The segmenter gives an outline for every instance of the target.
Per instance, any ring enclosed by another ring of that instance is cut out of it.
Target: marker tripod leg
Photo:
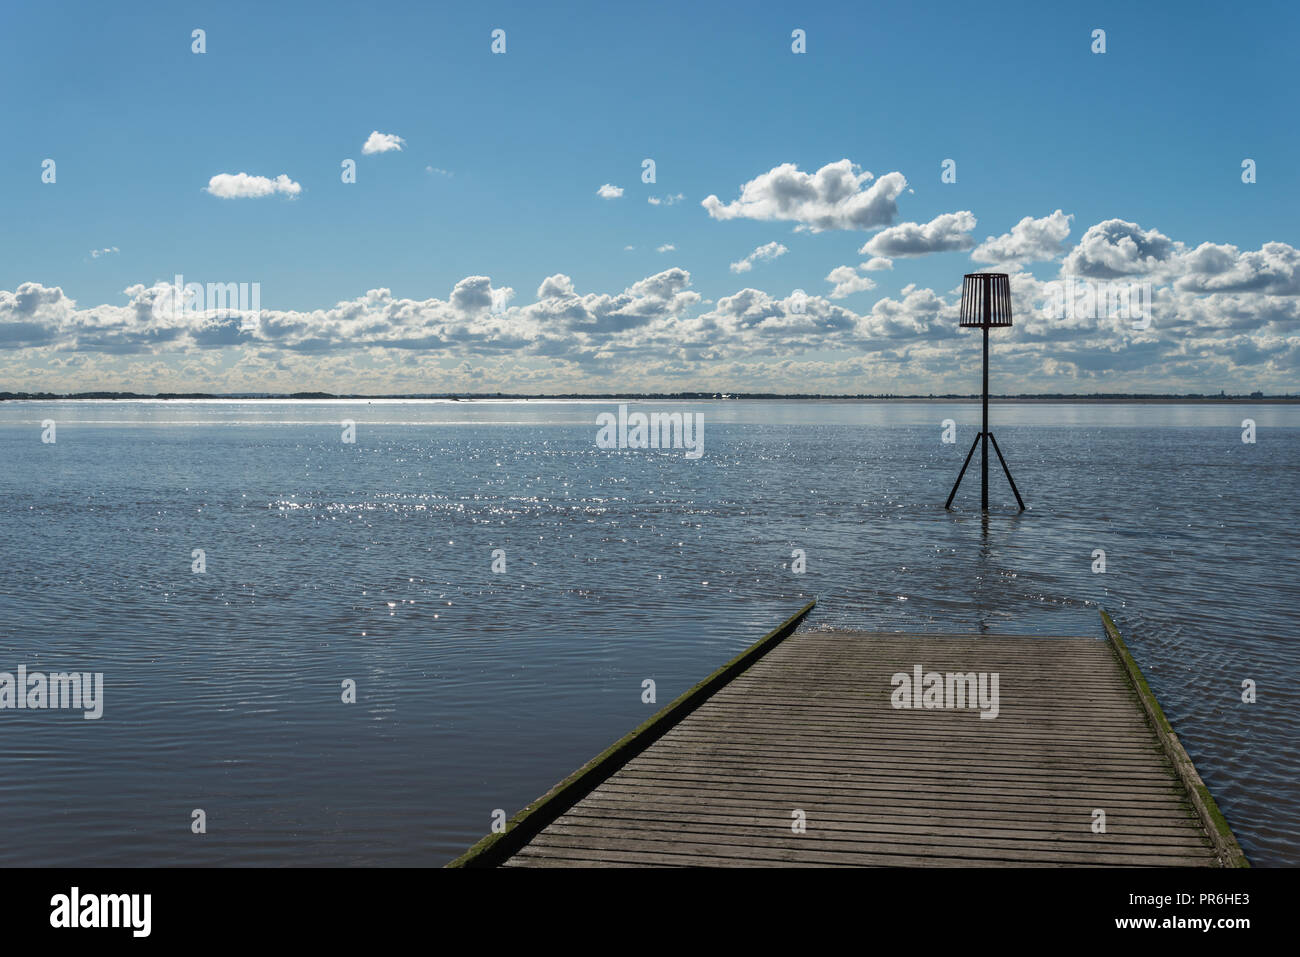
[[[975,438],[970,449],[960,472],[945,504],[945,509],[950,509],[952,501],[957,491],[961,481],[969,465],[978,444],[983,433],[979,433]]]
[[[1024,511],[1026,507],[1016,486],[1010,472],[996,439],[990,431],[989,437],[993,442],[995,451],[1002,466],[1014,495],[1018,503],[1020,511]]]

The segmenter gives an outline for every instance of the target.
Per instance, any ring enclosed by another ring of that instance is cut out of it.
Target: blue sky
[[[1190,263],[1165,254],[1150,272],[1122,272],[1171,291],[1152,333],[1123,340],[1129,357],[1109,367],[1106,316],[1087,329],[1006,339],[1026,391],[1125,391],[1120,378],[1156,389],[1294,387],[1297,342],[1294,258],[1298,186],[1294,46],[1300,17],[1288,4],[815,4],[391,4],[47,4],[6,10],[0,60],[6,147],[0,154],[0,181],[9,228],[0,233],[0,341],[0,388],[175,388],[192,377],[200,389],[460,390],[551,391],[609,387],[743,389],[819,376],[847,391],[967,391],[959,377],[969,357],[945,327],[962,273],[986,267],[1020,274],[1016,293],[1029,305],[1091,226],[1120,219],[1193,251],[1204,244],[1236,247],[1242,270],[1268,279],[1225,285],[1186,276]],[[787,163],[806,175],[844,159],[860,171],[907,178],[894,215],[868,228],[809,229],[800,219],[715,218],[700,203],[710,195],[732,204],[743,185]],[[138,319],[112,315],[178,273],[200,282],[259,282],[261,310],[299,317],[219,347],[173,330],[152,340],[139,329],[108,345],[111,329]],[[574,309],[501,316],[491,330],[469,312],[414,320],[417,336],[343,322],[320,334],[332,309],[386,288],[393,302],[448,303],[465,277],[486,277],[522,311],[552,276],[569,276]],[[882,229],[962,211],[975,217],[966,248],[892,258],[892,269],[862,270],[860,248]],[[971,246],[1060,209],[1073,219],[1056,258],[1011,264],[971,261]],[[816,299],[816,328],[714,315],[717,303],[749,287],[778,302],[800,288]],[[624,306],[658,324],[652,331],[580,297],[614,296],[673,268],[690,274],[667,299]],[[213,176],[243,173],[298,183],[297,194],[225,199],[206,190]],[[828,272],[842,265],[876,285],[832,300]],[[905,329],[889,313],[911,290],[932,290],[940,304],[911,304]],[[729,267],[770,242],[786,251],[739,274]],[[372,130],[402,138],[401,149],[362,154]],[[1219,332],[1189,353],[1187,326]],[[206,54],[191,53],[192,29],[206,30]],[[506,54],[489,51],[494,28],[506,30]],[[356,160],[356,183],[340,182],[341,161]],[[941,161],[955,159],[957,182],[941,183]],[[1256,160],[1257,183],[1242,183],[1241,161]],[[806,30],[807,53],[791,52],[793,29]],[[657,183],[641,182],[642,159],[655,160]],[[41,182],[44,159],[56,160],[56,183]],[[1106,53],[1091,52],[1096,28],[1106,30]],[[23,283],[62,291],[21,297]],[[596,195],[604,183],[623,188],[618,199]]]

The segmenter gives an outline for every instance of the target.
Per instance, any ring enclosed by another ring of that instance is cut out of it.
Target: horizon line
[[[265,392],[231,392],[227,393],[173,392],[146,393],[107,391],[61,393],[0,391],[0,401],[150,400],[434,400],[457,401],[492,400],[690,400],[694,401],[741,400],[976,401],[983,399],[980,393],[907,394],[897,393],[762,393],[682,391],[678,392],[608,393],[402,393],[374,394],[309,391],[287,393]],[[1300,403],[1300,395],[1284,394],[1267,395],[1257,390],[1251,393],[1048,393],[990,394],[988,398],[1004,401],[1082,401],[1105,402],[1158,401],[1175,402],[1249,402]]]

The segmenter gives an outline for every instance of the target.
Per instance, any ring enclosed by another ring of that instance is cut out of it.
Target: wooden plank
[[[1085,796],[1075,794],[1028,803],[1017,795],[1001,798],[945,792],[935,793],[900,787],[894,791],[854,792],[847,795],[819,791],[801,796],[800,807],[869,820],[873,815],[894,813],[912,815],[952,817],[977,816],[1004,821],[1024,822],[1026,827],[1039,818],[1075,818],[1078,813],[1090,814],[1093,806]],[[699,814],[702,807],[725,797],[729,799],[728,807],[711,809],[717,813],[733,813],[746,809],[770,815],[773,792],[740,788],[738,792],[704,788],[671,787],[654,789],[612,780],[594,790],[590,795],[594,803],[613,803],[676,806]],[[1171,816],[1163,811],[1167,801],[1151,805],[1133,804],[1127,818],[1159,826],[1202,828],[1189,803],[1184,802],[1185,815]],[[788,797],[788,791],[775,792],[776,797]]]
[[[1085,858],[1061,852],[1043,852],[1018,848],[989,848],[982,850],[933,847],[890,841],[844,850],[826,850],[807,841],[794,845],[775,839],[740,842],[721,835],[713,842],[682,841],[671,836],[659,840],[628,837],[609,839],[556,835],[548,828],[528,845],[531,853],[542,856],[547,850],[563,848],[571,852],[586,851],[593,863],[603,858],[605,852],[674,854],[686,856],[703,855],[735,866],[763,860],[778,861],[788,866],[812,866],[830,864],[845,864],[862,866],[908,864],[984,866],[995,862],[1034,863],[1058,866],[1084,864],[1109,866],[1206,866],[1214,860],[1214,856],[1102,853]]]
[[[908,833],[946,833],[945,828],[954,827],[965,833],[1027,834],[1049,839],[1069,840],[1065,833],[1078,823],[1064,814],[1052,814],[1035,821],[1021,815],[982,814],[978,816],[935,815],[926,808],[874,806],[868,816],[826,805],[810,805],[806,810],[820,821],[835,822],[837,829]],[[621,801],[615,797],[593,795],[570,813],[577,817],[588,817],[614,825],[627,818],[680,824],[729,823],[772,826],[765,807],[737,803],[724,812],[699,811],[670,800],[658,802],[650,797],[639,797],[637,801]],[[1148,824],[1137,818],[1121,823],[1111,822],[1105,839],[1126,844],[1134,838],[1152,838],[1154,843],[1186,843],[1190,846],[1206,846],[1201,830],[1194,822],[1171,823],[1161,818]]]
[[[1134,864],[1166,857],[1197,860],[1204,864],[1213,859],[1213,852],[1204,841],[1181,843],[1160,842],[1119,844],[1110,840],[1094,842],[1015,835],[964,834],[941,831],[933,833],[885,833],[845,830],[815,829],[804,835],[793,835],[783,822],[757,827],[730,824],[724,831],[640,820],[633,822],[625,821],[617,831],[581,817],[566,815],[557,820],[530,844],[536,848],[552,843],[569,845],[568,838],[620,848],[629,842],[646,841],[674,844],[704,844],[715,848],[723,836],[732,846],[799,851],[809,844],[819,853],[910,853],[971,859],[1021,857],[1033,860],[1081,861],[1116,860],[1117,856],[1129,858]],[[737,841],[736,837],[747,837],[753,840]]]
[[[513,840],[457,863],[521,866],[1212,866],[1233,860],[1197,793],[1167,740],[1120,650],[1107,617],[1108,639],[814,631],[765,637],[761,655],[742,656],[720,670],[689,708],[668,707],[638,746],[600,756],[599,772],[549,802],[522,833],[512,820]],[[928,672],[999,674],[998,716],[981,719],[978,708],[897,708],[891,703],[896,672],[911,676],[914,664]],[[1093,832],[1096,810],[1105,811],[1105,832]],[[802,832],[791,827],[801,813],[807,826]]]
[[[874,838],[899,836],[926,843],[955,842],[975,845],[990,841],[1025,841],[1090,850],[1094,848],[1128,844],[1190,848],[1199,853],[1206,852],[1209,846],[1199,830],[1187,829],[1158,832],[1119,832],[1110,827],[1101,842],[1062,828],[999,827],[981,820],[955,827],[942,820],[927,822],[895,817],[887,818],[872,814],[871,820],[818,817],[819,822],[835,821],[835,828],[815,828],[808,839],[844,841],[869,835]],[[772,834],[774,829],[783,837],[789,836],[790,830],[785,820],[758,815],[690,813],[604,805],[600,802],[590,802],[560,817],[554,824],[578,825],[619,834],[645,829],[670,830],[680,833],[704,833],[716,836],[720,825],[735,833]]]

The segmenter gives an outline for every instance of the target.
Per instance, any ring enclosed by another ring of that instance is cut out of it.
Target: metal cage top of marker
[[[1008,327],[1012,325],[1011,295],[1008,275],[1000,273],[975,273],[964,275],[963,282],[959,325],[963,327]]]

